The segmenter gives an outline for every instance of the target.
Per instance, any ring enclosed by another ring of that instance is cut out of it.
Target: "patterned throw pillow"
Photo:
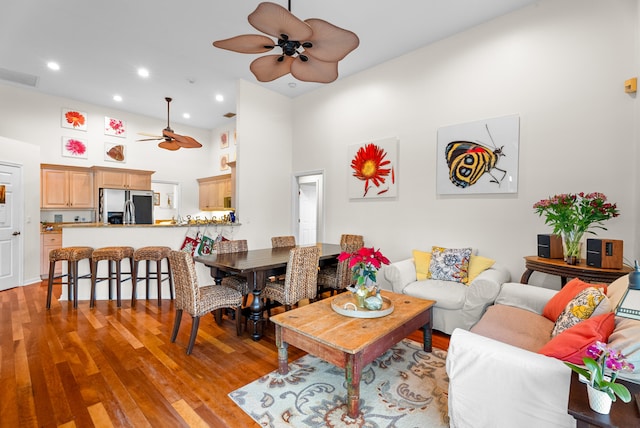
[[[454,249],[448,249],[441,247],[433,246],[432,251],[431,260],[429,270],[429,278],[433,279],[460,282],[465,282],[468,277],[468,268],[472,248]]]
[[[567,305],[556,321],[550,337],[554,337],[563,331],[577,324],[582,321],[601,314],[612,311],[608,299],[601,289],[594,287],[587,287],[575,296]]]

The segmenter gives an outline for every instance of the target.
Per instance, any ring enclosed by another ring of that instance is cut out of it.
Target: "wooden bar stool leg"
[[[67,281],[67,288],[68,294],[67,298],[70,302],[72,298],[72,282],[73,284],[72,277],[72,268],[71,270],[72,262],[68,260],[67,261],[67,277],[66,275]],[[65,281],[61,280],[61,284]]]
[[[160,259],[156,261],[156,272],[157,288],[157,292],[158,306],[161,306],[162,302],[161,301],[162,294],[161,289],[162,281],[161,277],[162,273],[161,266],[162,260]]]
[[[92,261],[91,264],[91,277],[90,304],[90,308],[93,308],[95,305],[96,296],[95,296],[97,277],[97,273],[98,269],[97,266],[98,261]]]
[[[72,271],[72,275],[73,289],[74,287],[73,294],[73,304],[74,308],[78,308],[78,282],[79,284],[78,275],[78,264],[79,262],[77,260],[72,263],[71,267]]]
[[[49,267],[48,286],[46,305],[46,309],[50,309],[51,305],[52,292],[53,280],[55,269],[55,261],[50,261]]]
[[[114,262],[110,260],[107,260],[108,266],[108,284],[109,300],[112,300],[112,287],[113,269],[113,264]]]
[[[134,277],[138,277],[137,273],[139,265],[139,261],[134,261],[134,264],[132,272],[135,273],[135,276],[132,274],[132,292],[131,303],[133,306],[136,302],[137,298],[137,280],[134,280]]]
[[[145,275],[146,295],[146,299],[149,300],[150,286],[150,260],[145,260],[145,268],[146,270]]]
[[[116,273],[116,289],[117,303],[117,307],[121,307],[121,262],[119,261],[115,263]]]

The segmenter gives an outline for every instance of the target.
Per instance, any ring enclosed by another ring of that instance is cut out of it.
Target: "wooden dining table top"
[[[243,252],[239,252],[207,255],[194,257],[194,260],[210,267],[214,267],[232,273],[244,274],[258,270],[268,270],[286,267],[289,259],[289,254],[291,247],[282,247],[278,248],[270,248],[251,250]],[[336,258],[342,250],[340,245],[327,243],[320,243],[316,244],[320,249],[320,261],[324,260]]]

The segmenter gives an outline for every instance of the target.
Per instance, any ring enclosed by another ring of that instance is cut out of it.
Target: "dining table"
[[[264,307],[261,296],[262,290],[270,276],[284,273],[288,264],[291,247],[282,247],[278,248],[269,248],[222,254],[213,253],[209,255],[195,256],[194,260],[201,263],[210,268],[211,275],[218,284],[225,275],[241,275],[246,277],[253,297],[252,301],[249,306],[249,314],[248,319],[253,325],[252,339],[256,341],[261,339],[262,333],[260,327],[264,321],[263,314]],[[319,266],[336,263],[341,250],[340,244],[318,243],[314,244],[320,249]],[[309,246],[313,244],[299,246]]]

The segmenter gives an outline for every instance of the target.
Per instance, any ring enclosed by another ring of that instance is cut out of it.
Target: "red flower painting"
[[[84,126],[85,122],[85,116],[81,113],[77,111],[69,111],[65,113],[65,118],[68,124],[72,125],[75,128]]]
[[[65,149],[71,154],[75,156],[80,156],[85,154],[86,152],[86,148],[85,144],[81,141],[74,139],[68,139],[65,145]]]
[[[389,168],[390,160],[386,159],[387,153],[379,146],[373,143],[369,143],[364,146],[360,147],[351,162],[351,167],[354,171],[353,176],[360,180],[364,181],[364,190],[363,197],[365,197],[372,186],[378,187],[386,182],[387,177],[391,174],[392,183],[394,181],[393,168]],[[379,193],[383,193],[387,190],[382,189]]]

